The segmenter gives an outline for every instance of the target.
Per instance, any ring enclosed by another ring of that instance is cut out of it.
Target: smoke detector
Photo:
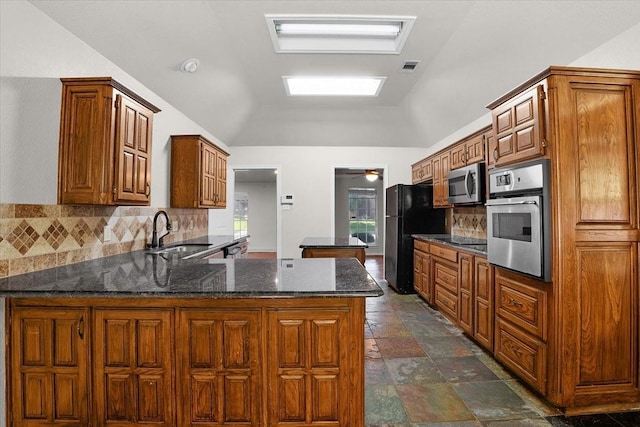
[[[180,69],[182,72],[190,73],[194,73],[198,68],[200,64],[199,60],[195,58],[191,58],[186,60],[181,64]]]
[[[414,71],[421,61],[419,60],[409,60],[405,61],[400,70],[400,72],[406,72],[404,73],[412,72]]]

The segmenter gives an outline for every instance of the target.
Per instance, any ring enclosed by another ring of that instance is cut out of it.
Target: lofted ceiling
[[[280,145],[319,145],[427,147],[486,114],[485,105],[550,65],[567,65],[640,22],[640,1],[402,1],[332,1],[326,0],[252,1],[197,1],[145,0],[111,1],[31,0],[32,4],[229,146]],[[276,54],[269,36],[264,14],[303,14],[412,15],[418,18],[400,55],[328,54]],[[312,74],[388,76],[379,98],[322,98],[288,97],[283,87],[281,76]],[[199,58],[201,67],[193,74],[180,72],[180,63],[189,58]],[[400,69],[405,60],[422,61],[413,73],[400,73]]]

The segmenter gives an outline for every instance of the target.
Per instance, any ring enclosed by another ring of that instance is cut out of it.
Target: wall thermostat
[[[284,205],[293,205],[293,202],[294,196],[290,194],[288,195],[282,195],[281,198],[281,204]]]

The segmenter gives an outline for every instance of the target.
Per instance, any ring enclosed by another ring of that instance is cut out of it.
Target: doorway
[[[279,189],[278,172],[278,167],[251,167],[234,167],[234,205],[233,209],[234,235],[239,237],[245,235],[249,235],[249,249],[248,254],[249,258],[278,258],[280,251],[280,212],[278,208]]]
[[[366,250],[367,256],[382,256],[384,252],[384,190],[386,183],[385,175],[386,167],[358,167],[334,167],[334,236],[339,237],[357,237],[370,246]]]

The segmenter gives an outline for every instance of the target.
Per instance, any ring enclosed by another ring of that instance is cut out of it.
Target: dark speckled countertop
[[[425,241],[430,241],[455,247],[457,249],[459,249],[485,256],[487,256],[487,243],[486,239],[481,239],[459,236],[448,234],[412,234],[413,238]]]
[[[0,297],[169,297],[192,298],[252,298],[297,297],[366,297],[383,295],[382,289],[357,260],[352,258],[284,259],[182,259],[196,251],[214,252],[239,241],[231,236],[208,236],[181,243],[198,243],[203,245],[186,252],[151,254],[147,251],[138,251],[0,279]]]

